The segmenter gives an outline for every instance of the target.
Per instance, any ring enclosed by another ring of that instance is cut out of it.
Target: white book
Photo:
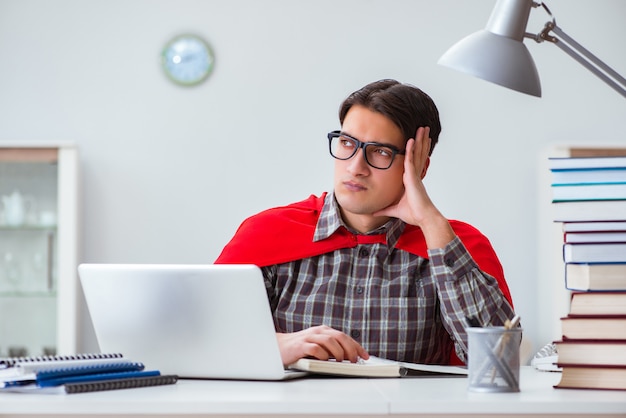
[[[610,232],[565,232],[565,242],[568,243],[626,243],[626,231],[614,231]]]
[[[567,201],[590,200],[615,200],[626,199],[626,183],[607,183],[603,184],[553,184],[551,188],[552,196],[554,202]]]
[[[565,243],[563,246],[563,258],[566,263],[621,263],[626,262],[626,243],[603,243],[581,244]]]
[[[578,222],[601,221],[626,221],[626,199],[624,200],[605,200],[583,201],[576,201],[556,202],[552,204],[553,220],[557,222]]]
[[[562,227],[564,233],[571,232],[616,232],[614,231],[626,232],[626,221],[599,221],[595,222],[571,222],[563,223]]]
[[[601,156],[599,157],[555,157],[549,158],[549,166],[550,170],[582,169],[611,168],[626,168],[626,156]]]
[[[463,377],[467,375],[467,369],[462,367],[442,365],[432,365],[398,362],[373,356],[366,360],[361,359],[356,363],[352,363],[348,361],[338,362],[334,360],[322,360],[305,358],[297,361],[289,366],[290,369],[305,371],[313,373],[335,375],[359,377],[394,377],[417,376],[456,376]]]
[[[117,358],[87,359],[58,360],[52,361],[33,361],[18,363],[11,367],[0,369],[0,381],[7,381],[12,379],[19,378],[41,372],[52,370],[87,367],[94,366],[129,363],[128,359],[121,357]]]
[[[626,182],[626,168],[612,169],[614,168],[605,168],[603,169],[583,169],[561,170],[553,170],[551,173],[553,184],[579,184],[602,183],[615,183]]]

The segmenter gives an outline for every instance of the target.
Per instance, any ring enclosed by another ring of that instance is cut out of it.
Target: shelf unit
[[[77,347],[77,298],[78,288],[76,267],[78,258],[78,155],[76,147],[71,144],[42,144],[0,143],[0,250],[0,356],[15,355],[74,354]],[[19,217],[14,217],[16,198],[20,203],[18,209]]]

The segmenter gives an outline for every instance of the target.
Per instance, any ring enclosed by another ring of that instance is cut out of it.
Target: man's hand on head
[[[426,174],[430,161],[429,154],[431,142],[429,135],[430,129],[426,127],[419,127],[414,138],[407,140],[403,179],[405,192],[397,203],[373,214],[377,216],[387,216],[399,218],[408,224],[420,227],[425,235],[428,248],[442,248],[453,239],[455,235],[447,220],[437,208],[431,200],[422,181]]]

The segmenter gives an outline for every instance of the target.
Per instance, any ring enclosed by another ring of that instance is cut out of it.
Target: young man
[[[394,360],[418,363],[443,364],[465,360],[467,351],[466,320],[471,317],[483,326],[500,326],[515,315],[500,263],[488,240],[471,225],[446,219],[430,199],[422,181],[429,167],[430,157],[441,130],[437,108],[429,96],[416,87],[389,80],[382,80],[367,85],[349,96],[340,107],[341,130],[328,133],[330,154],[335,158],[334,190],[285,207],[268,210],[245,220],[215,263],[250,263],[262,267],[284,365],[303,357],[356,361],[373,355]]]

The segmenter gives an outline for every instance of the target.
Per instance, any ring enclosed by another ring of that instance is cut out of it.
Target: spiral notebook
[[[175,384],[179,377],[175,375],[157,375],[154,376],[127,377],[120,379],[67,383],[56,386],[41,387],[36,385],[22,386],[18,386],[2,389],[5,392],[32,393],[43,394],[41,393],[58,394],[69,394],[102,391],[137,388],[140,387],[157,386]]]
[[[80,353],[68,355],[50,355],[27,357],[4,357],[0,358],[0,371],[6,368],[11,368],[16,366],[27,369],[29,365],[39,365],[43,364],[52,365],[51,367],[56,367],[56,363],[61,365],[74,364],[78,363],[93,364],[102,363],[109,364],[119,362],[124,362],[129,361],[120,353]]]
[[[182,378],[203,378],[257,380],[280,380],[303,376],[305,372],[286,371],[282,363],[261,270],[253,265],[169,265],[137,264],[83,264],[78,267],[80,279],[100,350],[104,352],[123,352],[125,357],[141,359],[147,368],[157,369],[166,374],[175,374]]]

